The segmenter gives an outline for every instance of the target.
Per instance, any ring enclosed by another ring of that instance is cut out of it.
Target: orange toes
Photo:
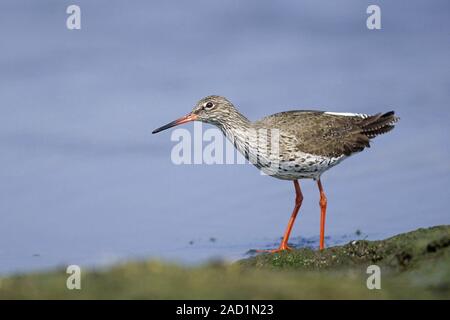
[[[267,250],[256,250],[257,253],[277,253],[285,251],[290,251],[294,249],[286,244],[282,243],[279,248],[275,249]]]

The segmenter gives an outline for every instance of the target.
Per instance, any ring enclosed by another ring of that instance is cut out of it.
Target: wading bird
[[[153,131],[153,134],[178,125],[192,121],[199,121],[217,126],[242,154],[264,173],[280,179],[293,181],[296,193],[295,205],[280,245],[277,249],[266,251],[277,252],[291,249],[288,245],[288,240],[295,220],[302,203],[303,198],[298,179],[314,179],[317,183],[320,194],[321,217],[320,222],[320,250],[324,248],[325,221],[327,204],[327,199],[320,178],[324,172],[350,156],[370,146],[370,139],[390,131],[399,118],[395,116],[394,111],[372,115],[349,113],[341,113],[306,110],[297,110],[278,113],[266,117],[258,121],[252,122],[240,113],[229,100],[220,96],[213,95],[204,98],[199,101],[190,113]],[[278,137],[277,148],[265,143],[259,143],[258,132],[276,132]],[[278,152],[268,152],[270,148]]]

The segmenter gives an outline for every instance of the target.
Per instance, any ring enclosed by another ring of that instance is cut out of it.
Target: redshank
[[[293,181],[296,195],[295,200],[295,205],[280,245],[277,249],[260,251],[278,252],[292,249],[287,245],[293,225],[302,203],[303,198],[298,179],[312,179],[316,181],[320,194],[321,217],[320,222],[320,249],[325,248],[325,223],[327,204],[327,199],[321,181],[321,176],[324,172],[350,156],[361,151],[370,146],[370,140],[393,129],[399,118],[395,116],[394,111],[372,115],[352,113],[342,113],[306,110],[297,110],[278,113],[266,117],[258,121],[251,122],[237,110],[231,102],[222,96],[212,95],[204,98],[199,101],[190,113],[153,131],[154,134],[177,125],[193,121],[199,121],[216,125],[234,145],[248,160],[265,173],[280,179]],[[266,132],[277,132],[278,138],[277,154],[267,152],[268,146],[264,143],[257,143],[261,129]]]

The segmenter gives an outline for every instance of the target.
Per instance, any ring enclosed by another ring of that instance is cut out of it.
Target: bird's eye
[[[209,102],[205,104],[205,109],[210,109],[214,107],[214,104],[211,102]]]

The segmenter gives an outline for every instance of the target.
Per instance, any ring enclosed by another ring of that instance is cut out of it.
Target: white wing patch
[[[370,116],[366,114],[352,113],[336,112],[325,112],[325,114],[341,116],[356,116],[364,119]]]

